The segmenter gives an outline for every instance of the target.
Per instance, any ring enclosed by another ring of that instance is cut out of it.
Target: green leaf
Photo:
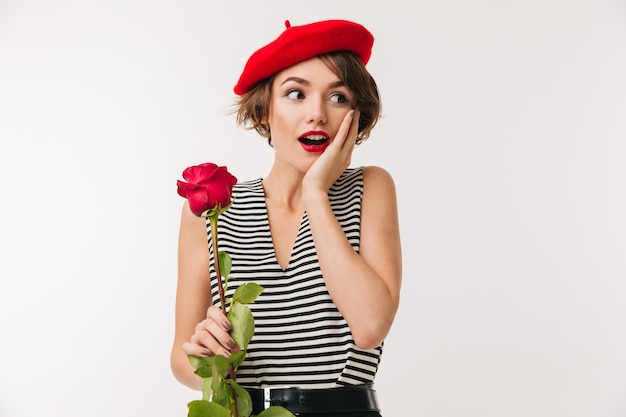
[[[211,367],[209,366],[205,366],[203,367],[197,368],[194,372],[194,373],[202,378],[211,378],[213,373]]]
[[[219,215],[221,214],[220,211],[219,205],[218,205],[214,207],[206,210],[202,213],[201,214],[202,217],[208,218],[211,222],[215,221],[216,222]]]
[[[223,381],[219,381],[219,383],[213,385],[213,396],[211,397],[211,401],[221,405],[226,408],[230,409],[231,405],[231,395],[230,390],[227,384]]]
[[[238,302],[234,301],[228,314],[228,317],[232,327],[230,334],[233,339],[240,348],[245,351],[254,333],[254,318],[249,308],[246,306]]]
[[[195,369],[201,368],[211,364],[211,360],[210,357],[201,357],[190,355],[188,355],[188,360],[189,358],[190,362]]]
[[[203,378],[202,381],[202,399],[208,401],[210,401],[213,395],[212,382],[213,384],[213,378]]]
[[[227,252],[223,251],[219,251],[218,254],[218,258],[220,273],[223,277],[227,278],[231,275],[230,274],[232,267],[232,260],[230,256]]]
[[[225,357],[221,355],[217,355],[213,357],[215,358],[214,363],[215,365],[214,370],[216,370],[219,374],[220,375],[225,378],[228,374],[228,359]]]
[[[246,351],[239,351],[234,353],[228,358],[228,362],[232,365],[235,370],[241,365],[245,359],[246,355]]]
[[[239,417],[247,417],[251,415],[252,411],[252,400],[250,394],[245,389],[240,386],[233,380],[229,378],[228,382],[230,386],[234,390],[237,397],[237,409]]]
[[[225,407],[230,407],[230,396],[226,388],[227,387],[225,380],[228,373],[228,361],[223,355],[217,355],[212,357],[211,373],[212,373],[211,377],[203,380],[203,399],[209,399],[213,402],[215,402]],[[206,398],[209,393],[210,397]]]
[[[196,369],[195,374],[199,375],[200,377],[205,378],[211,377],[212,372],[211,368],[213,360],[211,357],[200,357],[189,355],[188,357],[193,367]]]
[[[189,410],[188,417],[231,417],[231,410],[217,404],[203,400],[195,400],[188,403],[188,408]]]
[[[233,297],[233,302],[238,302],[244,304],[250,304],[254,303],[257,297],[263,292],[264,288],[261,286],[253,282],[248,282],[239,286],[235,291]]]
[[[284,408],[279,406],[270,406],[270,407],[264,410],[259,414],[258,413],[257,417],[296,417],[291,412]]]

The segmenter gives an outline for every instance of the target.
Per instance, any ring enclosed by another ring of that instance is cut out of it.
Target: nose
[[[309,110],[308,108],[309,113],[308,118],[310,123],[317,124],[322,124],[326,123],[327,119],[326,110],[324,106],[324,101],[321,99],[317,99],[313,100],[310,100],[309,105]]]

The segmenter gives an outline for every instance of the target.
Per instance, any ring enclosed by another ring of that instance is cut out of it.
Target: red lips
[[[330,136],[326,132],[322,131],[309,131],[301,135],[298,139],[303,149],[307,152],[314,153],[318,153],[322,152],[327,148],[330,143]]]

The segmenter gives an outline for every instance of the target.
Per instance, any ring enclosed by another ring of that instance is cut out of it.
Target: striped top
[[[254,304],[249,305],[255,319],[255,333],[249,344],[245,362],[238,369],[237,382],[244,387],[293,386],[304,388],[327,388],[373,382],[382,352],[382,343],[378,348],[363,350],[355,345],[349,326],[330,297],[321,272],[306,211],[303,216],[288,265],[284,271],[276,259],[270,231],[264,193],[261,178],[236,184],[233,190],[234,202],[230,209],[220,215],[218,222],[218,250],[228,252],[232,259],[231,277],[225,297],[231,297],[237,287],[247,281],[255,282],[265,288]],[[363,188],[362,168],[347,169],[329,190],[329,197],[332,209],[354,250],[358,252],[360,243],[360,217]],[[208,244],[211,255],[211,269],[213,303],[220,305],[213,264],[212,245]],[[207,222],[210,243],[211,228]]]

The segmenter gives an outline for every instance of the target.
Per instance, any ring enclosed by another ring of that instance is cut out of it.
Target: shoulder
[[[395,188],[394,180],[389,172],[383,168],[378,166],[363,166],[359,167],[346,169],[331,188],[330,193],[341,193],[348,189],[358,188],[365,194],[375,196],[385,192],[393,191]]]
[[[239,182],[233,187],[232,194],[232,206],[220,217],[220,221],[225,221],[226,218],[233,219],[241,215],[250,216],[253,212],[264,213],[265,211],[265,196],[261,178]]]
[[[393,185],[393,179],[390,173],[382,167],[376,166],[359,166],[361,167],[347,168],[336,181],[339,183],[353,180],[360,180],[371,183],[380,182],[389,185],[389,184]]]
[[[394,179],[390,173],[385,169],[378,166],[367,166],[362,168],[363,176],[363,204],[367,207],[373,206],[378,210],[382,209],[383,205],[391,207],[395,206],[397,197]]]
[[[178,243],[181,257],[190,258],[206,251],[207,239],[207,222],[205,218],[194,214],[191,210],[187,199],[182,205],[180,226]]]
[[[262,178],[253,179],[236,183],[233,188],[233,193],[239,192],[244,193],[250,192],[255,193],[262,192],[263,189],[262,184]]]
[[[388,187],[395,188],[394,180],[391,174],[385,169],[381,167],[377,166],[366,166],[362,168],[364,187],[375,189]]]
[[[206,219],[200,216],[195,215],[190,208],[189,202],[186,198],[182,204],[181,217],[181,228],[185,229],[188,228],[195,228],[201,226],[206,225]]]

